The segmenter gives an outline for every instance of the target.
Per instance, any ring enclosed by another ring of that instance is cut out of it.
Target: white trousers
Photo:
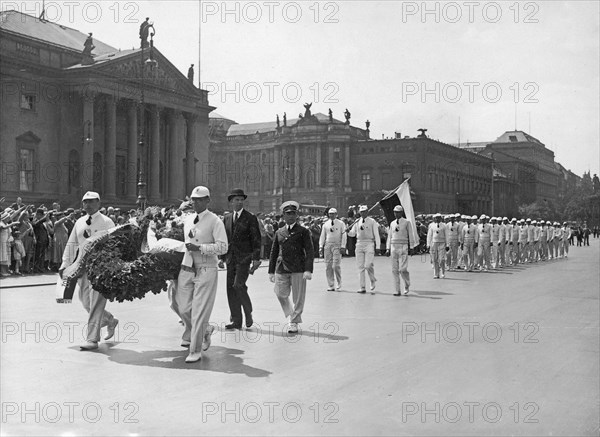
[[[177,282],[177,290],[175,298],[179,313],[184,323],[185,328],[182,339],[190,342],[190,353],[201,352],[204,334],[209,322],[214,305],[216,294],[218,279],[218,269],[215,267],[208,267],[204,268],[198,268],[195,273],[183,270],[180,271]]]
[[[408,257],[409,259],[408,250],[408,244],[391,244],[391,248],[390,252],[392,265],[392,273],[393,275],[396,293],[401,293],[402,290],[401,285],[401,277],[404,281],[406,290],[408,290],[410,286],[410,275],[408,269]]]
[[[474,251],[474,241],[471,241],[463,243],[463,261],[466,269],[471,270],[472,270],[475,264]]]
[[[100,342],[100,336],[101,328],[107,326],[109,322],[113,320],[114,316],[109,312],[105,310],[106,300],[101,294],[94,290],[92,288],[86,274],[78,279],[79,293],[79,298],[83,305],[84,309],[88,312],[87,341],[92,342]]]
[[[439,277],[440,275],[440,271],[441,269],[441,274],[445,274],[445,260],[446,256],[445,247],[446,247],[445,243],[432,243],[431,249],[431,253],[433,261],[434,269],[434,276]]]
[[[342,283],[341,272],[341,245],[336,243],[326,243],[324,247],[324,258],[326,266],[326,276],[329,288],[333,288],[335,285],[335,280],[337,280],[338,285]]]
[[[366,284],[365,271],[368,273],[371,285],[375,285],[376,280],[374,268],[374,261],[375,253],[374,244],[371,240],[366,242],[357,242],[355,253],[357,265],[359,272],[359,281],[361,290],[366,289]]]

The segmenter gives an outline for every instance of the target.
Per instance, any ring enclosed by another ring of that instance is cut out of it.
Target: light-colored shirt
[[[102,214],[98,211],[91,216],[91,223],[89,226],[87,222],[90,216],[86,214],[78,219],[75,223],[73,229],[70,234],[63,254],[62,261],[61,270],[73,264],[76,258],[77,252],[80,248],[83,250],[83,246],[89,237],[94,236],[103,231],[106,231],[115,226],[113,221],[108,217]]]
[[[346,233],[346,225],[342,221],[338,219],[334,219],[332,224],[332,220],[328,219],[322,226],[319,242],[319,246],[323,248],[325,244],[338,244],[342,248],[346,247],[347,234]]]
[[[449,242],[452,243],[457,243],[459,240],[459,224],[455,222],[450,222],[446,224],[447,228]]]
[[[484,224],[479,224],[477,227],[478,232],[477,233],[476,242],[479,243],[479,242],[488,243],[491,241],[491,235],[492,229],[490,224],[486,223]]]
[[[500,238],[500,226],[497,224],[493,224],[491,227],[491,243],[495,244],[499,242]]]
[[[225,228],[221,219],[212,212],[206,210],[198,214],[189,214],[184,221],[184,239],[186,244],[189,243],[199,246],[200,251],[192,251],[186,250],[182,263],[182,265],[189,267],[217,267],[218,261],[218,255],[223,255],[227,253],[228,247],[228,241]],[[197,224],[193,222],[198,218]]]
[[[445,223],[441,223],[432,222],[428,230],[427,242],[427,246],[430,246],[434,243],[443,243],[447,245],[449,244],[449,237],[447,232],[447,228]]]
[[[357,236],[357,243],[366,242],[374,242],[377,250],[380,248],[380,243],[379,224],[373,219],[369,217],[364,219],[361,217],[354,223],[351,229],[348,234],[351,237]]]
[[[518,243],[520,243],[524,244],[528,242],[528,229],[526,225],[523,225],[519,227],[518,236]]]
[[[386,248],[391,249],[392,244],[409,244],[410,232],[410,221],[404,218],[400,218],[393,221],[388,229],[388,237],[386,243]]]
[[[477,226],[474,224],[470,224],[464,226],[461,233],[460,240],[461,244],[467,243],[468,244],[476,242]]]

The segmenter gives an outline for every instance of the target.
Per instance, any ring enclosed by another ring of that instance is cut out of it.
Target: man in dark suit
[[[252,310],[252,304],[248,292],[248,288],[246,284],[249,274],[253,274],[260,264],[260,256],[261,236],[258,221],[256,216],[244,209],[244,201],[248,198],[242,189],[235,188],[228,197],[233,212],[224,216],[224,223],[229,244],[228,252],[222,256],[219,266],[223,268],[223,262],[227,263],[227,294],[230,311],[230,324],[226,325],[226,329],[242,329],[242,308],[244,313],[247,329],[253,325]]]
[[[299,204],[293,200],[281,204],[285,225],[277,230],[270,255],[269,271],[269,278],[275,285],[275,293],[281,305],[285,316],[289,318],[288,333],[298,333],[298,323],[302,322],[302,315],[306,292],[306,281],[312,279],[314,251],[310,230],[297,223],[297,219],[299,211]],[[290,291],[292,295],[292,302],[290,298]]]

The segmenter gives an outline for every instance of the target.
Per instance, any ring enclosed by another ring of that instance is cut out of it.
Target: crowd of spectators
[[[57,272],[62,260],[63,252],[70,233],[76,220],[84,214],[83,210],[71,208],[62,210],[60,204],[54,202],[51,206],[41,205],[25,205],[19,197],[14,204],[5,207],[6,202],[3,197],[0,201],[1,214],[0,227],[0,272],[2,276]],[[279,213],[257,213],[261,235],[261,259],[268,259],[276,230],[286,224]],[[155,208],[154,218],[159,228],[192,208],[188,201],[178,206],[173,205],[165,208]],[[311,231],[314,247],[319,247],[319,239],[323,222],[327,220],[326,210],[322,216],[305,215],[299,218],[300,223]],[[600,232],[597,226],[592,230],[585,225],[572,224],[570,245],[589,245],[590,234],[597,238]],[[116,225],[127,223],[133,217],[138,216],[138,209],[123,210],[109,206],[101,208],[101,212],[111,218]],[[434,215],[418,215],[416,221],[421,243],[413,253],[425,253],[425,241],[428,227]],[[382,248],[386,248],[387,232],[387,222],[385,217],[380,215],[371,215],[379,224],[379,230]],[[351,206],[344,217],[340,217],[348,230],[359,216],[356,207]],[[341,255],[354,258],[356,238],[348,237],[346,251]],[[376,255],[384,255],[384,249]]]

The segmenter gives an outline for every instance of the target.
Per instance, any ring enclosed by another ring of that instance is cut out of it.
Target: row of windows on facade
[[[447,204],[429,203],[429,209],[427,213],[438,213],[436,212],[445,213],[465,212],[464,211],[460,211],[460,207],[457,207],[452,204]],[[472,206],[473,206],[473,211],[480,212],[490,211],[490,201],[475,201]]]
[[[454,193],[458,191],[462,193],[471,192],[477,192],[483,194],[490,194],[490,184],[480,181],[457,178],[446,176],[446,177],[435,174],[429,174],[429,190],[432,191]],[[364,192],[372,189],[372,179],[370,171],[361,171],[361,188]],[[382,180],[385,181],[387,177],[391,175],[391,171],[382,171]],[[404,179],[410,177],[411,173],[402,174]],[[381,188],[386,189],[386,187]]]
[[[51,171],[49,175],[44,171],[36,171],[34,164],[34,150],[22,147],[18,149],[19,157],[19,190],[26,192],[33,192],[37,183],[44,182],[57,182],[60,176]],[[116,168],[115,191],[117,196],[134,195],[136,193],[127,193],[127,181],[136,180],[139,169],[140,161],[138,158],[135,172],[131,171],[127,168],[127,160],[125,155],[116,155]],[[71,150],[69,154],[68,171],[68,181],[69,193],[81,188],[82,184],[81,164],[79,158],[79,152],[75,150]],[[102,155],[99,153],[94,153],[94,160],[95,164],[93,168],[92,183],[96,191],[103,192],[101,185],[103,180],[102,169]],[[161,160],[159,163],[159,192],[161,196],[166,192],[165,166]],[[41,181],[41,178],[47,178],[49,181]]]

